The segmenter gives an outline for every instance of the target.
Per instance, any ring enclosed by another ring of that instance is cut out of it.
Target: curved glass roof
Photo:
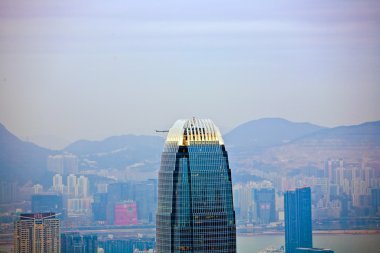
[[[176,143],[176,145],[181,146],[188,146],[194,144],[205,144],[209,142],[216,143],[216,141],[220,145],[224,144],[221,133],[214,123],[209,119],[202,119],[192,118],[185,120],[186,119],[177,120],[174,124],[170,129],[166,140],[166,144],[172,144]]]

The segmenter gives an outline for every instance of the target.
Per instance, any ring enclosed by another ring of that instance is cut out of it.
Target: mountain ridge
[[[330,156],[335,157],[352,157],[358,160],[362,155],[374,159],[380,159],[380,121],[365,122],[361,124],[329,128],[308,123],[299,123],[277,118],[264,118],[246,122],[233,129],[224,136],[231,163],[237,166],[251,166],[252,161],[275,162],[280,160],[289,161],[316,162]],[[79,140],[70,144],[61,150],[50,150],[22,140],[7,130],[5,126],[0,123],[0,175],[2,179],[25,181],[30,179],[35,180],[46,172],[46,160],[48,155],[67,152],[77,155],[81,161],[96,161],[97,169],[109,168],[122,169],[139,165],[142,170],[154,171],[158,169],[164,140],[161,136],[137,135],[127,135],[111,136],[102,140]],[[90,169],[82,162],[80,169]],[[289,162],[288,166],[294,166]]]

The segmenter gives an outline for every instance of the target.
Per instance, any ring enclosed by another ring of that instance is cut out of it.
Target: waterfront
[[[380,246],[380,234],[314,234],[313,237],[315,247],[331,248],[337,253],[355,253],[359,252],[364,253],[375,253],[379,252]],[[237,236],[237,253],[257,253],[258,251],[271,246],[278,247],[284,244],[284,236],[280,234],[274,235],[265,235],[243,236]],[[11,244],[0,245],[0,252],[11,252]]]
[[[313,234],[313,243],[314,247],[318,247],[329,248],[333,249],[335,253],[355,253],[359,252],[366,253],[376,253],[380,251],[380,234],[354,234]],[[237,241],[237,253],[257,253],[258,251],[271,246],[278,247],[284,244],[284,235],[278,234],[274,235],[266,235],[244,236],[238,236]]]

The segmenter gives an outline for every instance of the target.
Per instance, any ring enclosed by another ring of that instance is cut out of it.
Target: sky
[[[265,1],[245,0],[194,0],[190,1],[178,0],[101,1],[3,0],[0,4],[0,122],[19,137],[47,147],[60,148],[78,139],[101,139],[112,135],[131,134],[154,134],[155,129],[168,129],[177,119],[190,117],[211,118],[225,133],[242,123],[263,117],[279,117],[298,122],[309,122],[329,127],[356,124],[380,119],[380,0],[322,0],[316,1],[294,0],[269,0]]]

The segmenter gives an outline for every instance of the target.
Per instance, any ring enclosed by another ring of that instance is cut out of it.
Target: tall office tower
[[[35,213],[45,213],[50,212],[58,214],[58,213],[63,214],[58,217],[62,218],[64,217],[63,212],[63,200],[61,195],[55,194],[39,194],[35,195],[32,195],[32,212]]]
[[[70,197],[74,197],[78,196],[78,188],[77,179],[76,175],[72,174],[71,174],[67,176],[67,188],[68,194]]]
[[[58,174],[55,174],[53,177],[53,191],[61,193],[63,193],[63,186],[62,175]]]
[[[61,249],[60,253],[97,253],[98,246],[98,242],[97,235],[90,234],[84,235],[79,234],[81,233],[75,232],[70,232],[66,233],[62,233],[61,236]]]
[[[289,191],[285,192],[284,196],[285,223],[285,243],[286,253],[296,253],[296,248],[302,247],[307,248],[312,248],[312,226],[311,203],[311,191],[310,187],[306,187],[302,188],[299,188],[294,191]]]
[[[253,192],[254,206],[255,220],[260,224],[268,224],[268,223],[276,221],[275,197],[275,191],[272,187],[272,189],[254,189]]]
[[[157,204],[157,180],[150,179],[150,180],[138,182],[135,182],[134,187],[134,196],[133,200],[135,200],[137,205],[137,209],[138,215],[139,220],[145,223],[151,223],[155,220],[155,216]]]
[[[227,154],[220,132],[211,120],[193,118],[188,120],[178,120],[169,131],[161,158],[161,165],[159,173],[158,192],[158,204],[156,222],[156,253],[163,253],[180,252],[205,253],[236,252],[236,237],[235,214],[233,207],[231,176],[231,171],[229,167]]]
[[[14,253],[43,253],[47,252],[52,253],[60,253],[60,221],[56,217],[55,213],[26,213],[20,215],[19,219],[15,222],[14,237]]]
[[[80,176],[78,179],[78,196],[84,198],[88,196],[89,185],[88,178],[84,176]]]
[[[93,197],[92,210],[93,220],[98,222],[101,223],[105,223],[107,219],[107,207],[106,209],[108,202],[107,193],[95,193]]]

